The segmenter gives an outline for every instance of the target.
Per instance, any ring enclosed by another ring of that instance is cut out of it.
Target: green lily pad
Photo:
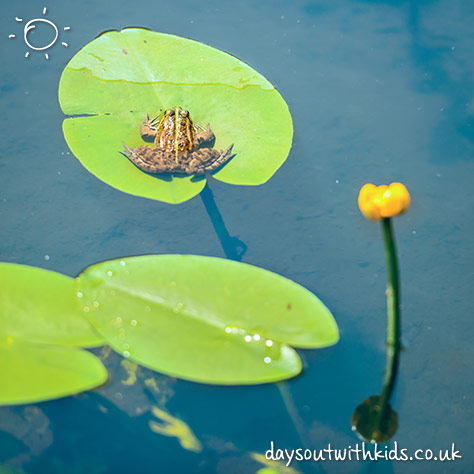
[[[8,263],[0,263],[0,336],[18,338],[24,341],[53,344],[57,345],[90,347],[102,344],[103,340],[100,336],[91,326],[84,317],[74,291],[74,279],[58,273],[34,267]]]
[[[302,367],[299,357],[290,345],[303,348],[323,347],[336,343],[339,337],[337,326],[331,313],[315,295],[292,281],[268,271],[249,265],[218,258],[184,255],[149,255],[102,262],[86,269],[78,276],[77,289],[85,314],[114,350],[147,367],[174,376],[200,382],[219,384],[249,384],[279,381],[297,375]]]
[[[107,372],[99,359],[87,351],[76,348],[42,345],[19,341],[10,336],[6,338],[0,338],[0,368],[2,375],[2,382],[0,392],[0,405],[24,404],[37,402],[72,395],[93,388],[102,384],[107,380]]]
[[[104,341],[83,316],[82,307],[78,304],[72,278],[47,270],[18,264],[0,263],[0,369],[2,376],[0,392],[0,405],[31,403],[57,398],[77,393],[100,385],[107,380],[107,372],[99,359],[89,352],[73,347],[78,346],[90,347],[100,345]]]
[[[70,61],[62,74],[59,87],[59,101],[64,114],[77,116],[66,119],[63,124],[64,137],[73,153],[89,171],[108,184],[124,192],[171,203],[180,203],[198,194],[204,186],[205,180],[190,177],[146,174],[137,168],[118,151],[123,149],[121,141],[132,147],[145,144],[138,133],[147,112],[152,117],[165,109],[178,105],[190,111],[195,123],[210,124],[216,136],[215,148],[224,149],[233,143],[236,156],[213,176],[226,183],[245,185],[258,185],[267,181],[286,160],[291,146],[293,130],[291,116],[284,100],[268,81],[249,66],[235,57],[204,44],[187,39],[137,28],[104,33],[83,48]]]

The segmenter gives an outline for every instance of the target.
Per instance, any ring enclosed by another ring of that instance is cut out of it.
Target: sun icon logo
[[[50,48],[55,44],[59,37],[59,31],[57,26],[51,21],[47,19],[43,18],[30,19],[25,25],[23,32],[23,36],[26,46],[32,50],[38,51],[42,51],[46,50]],[[30,43],[28,39],[28,35],[31,30],[35,29],[37,23],[43,23],[50,26],[54,32],[54,39],[49,43],[45,45],[40,47],[34,46]],[[65,31],[69,31],[71,29],[68,25],[62,29]],[[47,11],[47,7],[43,7],[43,15],[46,15]],[[14,19],[18,22],[23,22],[23,19],[17,17]],[[8,38],[13,39],[17,36],[14,34],[10,34]],[[69,45],[65,42],[61,42],[62,46],[67,47]],[[25,59],[29,57],[30,53],[28,50],[25,55]],[[45,53],[45,58],[49,59],[48,53]]]

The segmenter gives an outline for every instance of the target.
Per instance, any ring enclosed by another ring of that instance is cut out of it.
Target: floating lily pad
[[[141,171],[118,151],[123,149],[121,141],[132,147],[145,144],[139,134],[140,125],[148,112],[152,117],[164,109],[178,105],[190,111],[195,123],[210,124],[216,136],[215,148],[224,149],[233,143],[236,156],[213,176],[217,179],[231,184],[258,185],[267,181],[286,160],[291,146],[293,130],[291,116],[285,102],[272,84],[246,64],[235,57],[204,44],[187,39],[137,28],[104,33],[83,48],[72,58],[63,72],[59,87],[59,101],[64,114],[75,116],[64,120],[63,129],[66,140],[73,153],[89,171],[108,184],[128,193],[171,203],[180,203],[198,194],[204,188],[205,180],[190,177],[163,175],[152,176]]]
[[[5,405],[34,403],[75,394],[95,387],[107,381],[107,372],[99,359],[87,351],[75,348],[43,345],[20,341],[10,337],[6,338],[0,337],[0,366],[2,382],[0,392],[0,405]]]
[[[170,375],[201,382],[220,384],[250,384],[279,381],[297,375],[302,367],[299,357],[290,345],[303,348],[316,348],[335,344],[338,339],[338,328],[331,313],[315,295],[294,282],[268,271],[249,265],[217,258],[183,255],[147,255],[103,262],[88,268],[79,275],[77,282],[78,295],[84,307],[85,314],[114,350],[145,366]]]
[[[74,291],[74,279],[58,273],[30,266],[7,263],[0,263],[0,336],[19,338],[24,341],[70,346],[92,347],[102,344],[103,340],[100,336],[91,326],[84,317]]]
[[[73,279],[57,273],[29,266],[5,263],[0,263],[0,368],[1,374],[0,405],[30,403],[71,395],[98,386],[107,380],[107,373],[101,362],[92,354],[73,346],[95,346],[102,343],[102,339],[83,316],[83,312],[75,296]]]

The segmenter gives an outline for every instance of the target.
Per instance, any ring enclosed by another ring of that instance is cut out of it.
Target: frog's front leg
[[[140,132],[142,138],[148,141],[152,141],[154,140],[156,136],[158,131],[158,127],[155,126],[156,124],[155,120],[160,116],[158,115],[156,116],[152,119],[150,119],[148,114],[147,113],[146,118],[141,125]]]
[[[197,147],[201,146],[202,144],[210,142],[215,139],[215,135],[210,128],[210,126],[208,122],[207,127],[208,128],[205,128],[197,124],[195,124],[196,137],[196,141]]]

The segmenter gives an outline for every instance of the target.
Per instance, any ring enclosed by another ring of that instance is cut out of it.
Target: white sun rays
[[[59,30],[56,24],[49,20],[45,18],[36,18],[28,21],[25,25],[23,31],[23,38],[27,47],[31,50],[36,51],[44,51],[50,48],[55,44],[59,37]],[[42,46],[34,46],[29,42],[28,37],[29,32],[35,28],[38,23],[43,23],[50,26],[54,33],[54,39],[47,44]],[[15,20],[20,23],[22,23],[23,19],[15,16]],[[11,34],[7,37],[10,39],[16,38],[16,34]],[[67,42],[63,41],[62,40],[61,45],[65,47],[69,46]],[[71,29],[70,25],[63,28],[64,31],[68,31]],[[43,7],[43,15],[46,15],[47,11],[47,7]],[[30,50],[25,53],[25,58],[28,58],[30,54]],[[45,52],[45,59],[49,60],[49,54]]]

